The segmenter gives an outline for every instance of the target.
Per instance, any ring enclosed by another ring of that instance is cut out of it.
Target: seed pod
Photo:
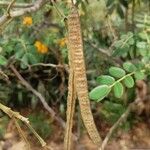
[[[74,79],[74,85],[77,96],[79,100],[79,102],[81,113],[82,118],[85,126],[87,130],[90,137],[95,144],[100,145],[101,143],[101,139],[98,132],[94,122],[93,116],[91,110],[90,103],[88,95],[88,90],[85,65],[84,59],[83,48],[82,36],[81,31],[80,20],[78,12],[75,6],[72,6],[71,9],[70,13],[68,17],[68,23],[67,21],[68,29],[68,40],[69,56],[72,57],[68,59],[72,59],[70,64],[70,68],[73,69]],[[70,125],[68,124],[67,124],[68,126]]]

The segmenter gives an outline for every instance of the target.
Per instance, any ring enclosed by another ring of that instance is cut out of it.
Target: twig
[[[27,125],[25,126],[29,126],[28,127],[32,132],[35,136],[40,142],[43,148],[44,147],[46,146],[46,144],[43,140],[37,133],[34,129],[29,123],[24,123]]]
[[[9,14],[5,14],[1,17],[0,18],[0,26],[2,26],[8,21],[13,18],[21,16],[27,13],[29,13],[34,12],[38,10],[47,2],[49,1],[45,0],[38,0],[36,1],[32,4],[34,5],[28,8],[24,8],[12,11],[11,10]]]
[[[14,119],[12,118],[16,118],[20,120],[25,123],[28,127],[31,127],[30,122],[29,124],[28,118],[26,118],[19,114],[19,112],[12,111],[9,107],[7,107],[4,105],[0,103],[0,109],[5,113],[11,118]],[[43,147],[46,145],[46,144],[43,139],[39,136],[33,128],[31,129],[33,130],[31,130],[39,141]]]
[[[134,36],[132,34],[131,36],[127,36],[129,37],[125,39],[120,48],[123,48],[128,41]]]
[[[94,44],[93,42],[88,40],[89,39],[84,39],[84,41],[88,43],[90,46],[99,51],[99,52],[105,54],[103,55],[107,55],[105,56],[111,58],[110,61],[111,59],[113,63],[117,65],[120,64],[122,64],[123,63],[121,59],[120,58],[112,57],[112,48],[114,45],[116,41],[113,43],[112,44],[108,49],[104,49],[97,46],[99,45]]]
[[[55,111],[47,104],[45,98],[40,94],[42,93],[40,93],[33,88],[20,74],[13,65],[10,65],[11,70],[13,71],[16,76],[21,82],[22,86],[23,85],[37,97],[38,97],[46,110],[51,114],[52,118],[53,118],[58,121],[63,128],[65,128],[65,122],[62,120],[63,119],[57,116],[56,115]]]
[[[109,57],[112,55],[108,52],[108,50],[100,48],[95,44],[85,39],[83,40],[88,43],[88,44],[102,53]]]
[[[29,66],[32,66],[30,67],[39,66],[49,67],[56,68],[63,68],[64,66],[57,64],[59,65],[54,64],[50,64],[49,62],[49,64],[41,63],[37,63]]]
[[[27,149],[30,150],[31,150],[29,141],[28,141],[24,132],[21,128],[19,124],[16,119],[17,118],[13,118],[14,121],[17,129],[19,133],[19,134],[21,137],[25,142],[27,146]]]
[[[12,0],[9,5],[8,4],[7,11],[6,11],[9,15],[10,13],[10,11],[16,0]]]
[[[110,18],[110,15],[108,15],[107,18],[107,22],[110,29],[111,34],[112,33],[114,40],[118,39],[118,37],[117,37],[113,28],[112,25]]]
[[[0,30],[2,33],[2,29],[6,27],[6,25],[8,25],[12,20],[12,18],[10,16],[10,11],[12,6],[14,5],[15,1],[16,0],[12,0],[9,4],[7,8],[6,13],[5,12],[4,16],[7,16],[7,20],[3,20],[5,21],[1,24],[0,28],[1,26]]]
[[[0,76],[1,76],[3,80],[7,82],[8,85],[10,82],[8,75],[6,75],[0,68]]]
[[[107,144],[113,133],[120,124],[124,122],[127,118],[131,110],[133,103],[131,103],[128,107],[127,109],[121,116],[118,120],[110,129],[107,135],[103,141],[101,147],[100,146],[99,150],[104,150]]]
[[[12,111],[9,107],[5,106],[4,105],[0,103],[0,109],[5,113],[11,118],[14,117],[22,121],[23,122],[29,123],[28,118],[26,118],[22,116],[17,112]]]
[[[46,110],[50,113],[53,118],[60,124],[63,129],[66,129],[66,125],[63,119],[56,115],[55,111],[47,104],[45,98],[40,94],[42,93],[40,93],[33,88],[20,74],[16,69],[14,66],[15,65],[10,65],[11,70],[13,71],[16,76],[21,82],[22,86],[23,85],[37,97],[38,97],[41,102]],[[78,138],[77,136],[73,134],[73,140],[77,143]]]
[[[30,65],[30,67],[41,66],[47,67],[58,68],[63,68],[68,72],[69,72],[69,68],[67,64],[63,65],[57,64],[59,65],[55,64],[53,64],[47,63],[49,64],[41,63],[35,63],[37,64]]]
[[[16,3],[12,6],[16,8],[25,8],[32,7],[33,6],[32,2],[31,4],[25,3]],[[0,1],[0,6],[7,7],[10,3],[11,2],[5,1]]]
[[[52,2],[52,3],[55,8],[57,13],[60,17],[60,18],[64,19],[67,18],[58,8],[55,2]]]
[[[100,146],[99,150],[104,150],[109,140],[114,132],[121,123],[125,122],[127,118],[131,111],[135,111],[134,110],[136,107],[142,100],[141,98],[137,96],[137,97],[134,102],[130,103],[126,110],[121,116],[118,120],[110,129],[108,133],[102,143],[101,148]]]

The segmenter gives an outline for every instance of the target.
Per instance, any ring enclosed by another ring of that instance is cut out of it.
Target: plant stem
[[[111,85],[109,87],[111,88],[117,83],[123,80],[127,77],[132,75],[136,72],[131,72],[133,73],[130,73],[121,78],[115,82]]]

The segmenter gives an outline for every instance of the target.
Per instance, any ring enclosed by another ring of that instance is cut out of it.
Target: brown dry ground
[[[126,132],[119,129],[116,133],[112,138],[108,144],[106,148],[106,150],[145,150],[150,150],[150,125],[147,124],[143,122],[141,122],[135,124],[130,131]],[[26,150],[25,146],[25,142],[23,142],[17,133],[13,126],[5,135],[4,140],[0,141],[0,150]],[[54,130],[55,130],[48,140],[47,138],[46,142],[48,143],[48,149],[51,150],[63,150],[63,133],[60,127],[56,127],[56,125]],[[92,143],[87,135],[88,134],[83,134],[79,141],[79,144],[73,147],[73,150],[97,150],[97,147]],[[32,138],[34,137],[30,135],[29,137],[28,135],[28,140],[29,140],[31,144],[32,150],[42,150],[42,149],[36,139]]]

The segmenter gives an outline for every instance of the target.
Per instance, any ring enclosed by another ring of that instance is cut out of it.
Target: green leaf
[[[148,56],[146,56],[142,58],[142,62],[145,64],[148,64],[150,61],[150,57]]]
[[[24,55],[21,60],[25,65],[28,65],[28,54],[27,53],[25,54]]]
[[[145,43],[147,42],[137,42],[136,47],[137,45],[137,48],[141,49],[145,49],[147,44]]]
[[[109,70],[110,75],[114,76],[112,77],[120,78],[124,76],[125,76],[126,73],[125,72],[123,69],[116,67],[113,67],[109,68]]]
[[[128,88],[132,88],[134,85],[134,78],[133,80],[132,76],[127,76],[123,81],[126,87]]]
[[[136,69],[135,65],[130,62],[126,62],[123,64],[123,68],[128,72],[132,72],[136,71]]]
[[[145,40],[147,40],[147,34],[144,33],[146,32],[141,32],[137,35],[142,39]]]
[[[4,56],[0,55],[0,65],[6,65],[7,64],[7,60]]]
[[[90,99],[95,100],[99,101],[98,102],[105,98],[109,93],[110,91],[110,89],[108,85],[101,85],[97,87],[92,90],[89,94]]]
[[[20,50],[15,53],[15,58],[18,59],[22,58],[25,52],[22,50]]]
[[[120,104],[113,102],[109,101],[105,101],[103,105],[104,109],[109,112],[118,113],[116,114],[121,114],[125,111],[125,107],[121,104]]]
[[[113,88],[115,97],[118,98],[120,98],[123,94],[124,89],[122,83],[118,82],[114,85],[114,87]]]
[[[138,23],[136,25],[137,28],[144,28],[146,26],[144,24]]]
[[[115,49],[112,55],[113,57],[118,56],[122,56],[126,54],[129,50],[129,48],[127,44],[123,47],[119,47]]]
[[[28,65],[28,60],[29,62],[28,58],[28,54],[26,54],[28,53],[24,54],[21,60],[21,67],[22,69],[26,69]]]
[[[120,48],[123,44],[123,40],[119,40],[115,42],[114,45],[115,48]]]
[[[34,64],[38,63],[38,62],[35,55],[34,55],[30,53],[27,54],[27,55],[29,63],[32,64]]]
[[[144,73],[140,71],[136,71],[134,75],[136,79],[136,80],[140,80],[145,79],[145,74]]]
[[[146,65],[142,62],[139,62],[135,64],[135,65],[137,69],[138,70],[142,70],[145,66]]]
[[[134,38],[130,38],[130,40],[128,42],[129,45],[134,45],[135,41],[134,42]]]
[[[127,31],[127,36],[129,37],[133,37],[134,36],[133,32],[129,31],[128,33]]]
[[[148,50],[146,49],[138,49],[139,54],[142,56],[147,56],[148,54]]]
[[[112,77],[107,75],[104,75],[97,77],[97,81],[96,79],[97,83],[98,83],[102,85],[102,84],[109,85],[113,84],[115,81],[116,80]]]

